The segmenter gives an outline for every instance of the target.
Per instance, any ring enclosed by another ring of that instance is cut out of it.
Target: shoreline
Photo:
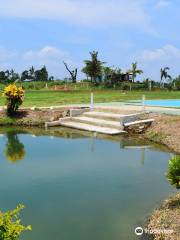
[[[142,239],[146,239],[161,240],[179,240],[180,232],[180,227],[179,229],[180,223],[180,193],[176,193],[172,195],[171,195],[161,203],[160,207],[159,207],[153,211],[153,212],[148,218],[144,228],[149,232],[146,236],[147,237],[142,236]]]
[[[147,113],[148,117],[155,119],[151,126],[147,129],[145,133],[137,135],[142,139],[142,137],[155,143],[161,144],[167,147],[171,151],[172,151],[176,154],[180,154],[180,115],[171,115],[160,113]],[[65,117],[70,115],[70,109],[76,108],[78,107],[72,107],[67,106],[67,107],[63,106],[63,107],[48,109],[30,108],[32,109],[20,109],[17,113],[13,118],[7,117],[5,110],[0,111],[0,126],[14,126],[35,127],[44,127],[46,122],[56,121],[60,118]],[[126,111],[123,108],[122,113],[132,112],[134,111]]]
[[[154,118],[155,120],[152,124],[143,135],[145,138],[153,142],[158,143],[164,145],[170,149],[170,150],[176,154],[180,154],[180,116],[175,116],[164,114],[157,113],[159,114],[153,113],[151,113],[149,114],[150,118]]]

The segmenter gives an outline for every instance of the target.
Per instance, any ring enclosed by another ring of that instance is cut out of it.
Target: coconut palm
[[[100,62],[102,61],[98,60],[98,52],[94,51],[92,52],[90,52],[91,58],[91,60],[85,60],[85,62],[84,60],[85,66],[82,70],[82,72],[86,73],[86,75],[88,75],[90,77],[92,82],[96,83],[97,76],[98,77],[102,75],[103,64],[105,64],[105,62]]]
[[[128,73],[131,74],[132,74],[132,82],[134,82],[137,76],[137,74],[141,74],[144,72],[142,70],[138,69],[137,68],[137,62],[133,62],[132,65],[132,69],[128,70]]]

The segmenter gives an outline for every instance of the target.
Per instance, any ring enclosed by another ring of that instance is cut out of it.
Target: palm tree
[[[171,69],[169,67],[165,67],[160,69],[161,76],[160,85],[164,87],[164,80],[166,80],[168,78],[170,81],[172,78],[168,73],[168,71]]]
[[[103,63],[104,64],[106,63],[104,62],[100,62],[102,61],[98,60],[98,52],[94,51],[92,52],[90,52],[91,58],[91,60],[85,60],[85,62],[84,60],[85,66],[82,70],[82,72],[86,73],[87,76],[90,76],[91,80],[91,82],[97,83],[96,82],[97,77],[101,76],[102,74]]]
[[[141,74],[144,72],[142,70],[138,69],[137,68],[137,62],[133,62],[135,63],[132,63],[132,69],[127,72],[131,74],[132,74],[132,82],[134,82],[137,75],[137,74]]]

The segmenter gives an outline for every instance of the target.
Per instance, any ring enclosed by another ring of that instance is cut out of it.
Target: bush
[[[175,186],[176,188],[180,188],[180,156],[175,156],[169,160],[169,167],[168,171],[167,178],[170,183],[171,184]]]
[[[7,111],[8,115],[12,115],[18,110],[19,106],[23,103],[24,95],[24,91],[22,87],[17,87],[16,84],[11,84],[6,87],[5,87],[3,95],[6,97],[7,105]]]
[[[19,238],[22,232],[27,230],[31,230],[31,226],[24,226],[21,224],[21,220],[18,218],[19,214],[19,213],[24,207],[23,205],[19,205],[16,209],[3,213],[4,212],[0,212],[0,239],[3,240],[19,240]]]

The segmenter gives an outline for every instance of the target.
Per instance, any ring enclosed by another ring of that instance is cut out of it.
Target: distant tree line
[[[100,60],[99,60],[97,51],[92,51],[94,52],[90,52],[90,58],[91,59],[83,61],[85,65],[81,71],[85,74],[87,79],[86,80],[91,82],[92,84],[96,85],[103,84],[110,87],[114,87],[125,82],[126,82],[134,84],[136,80],[137,75],[139,75],[143,73],[142,69],[138,69],[138,64],[137,62],[133,62],[131,68],[125,72],[124,72],[119,68],[117,68],[106,66],[106,63]],[[170,68],[169,67],[165,67],[160,69],[160,80],[159,82],[151,80],[150,78],[146,78],[142,83],[145,85],[150,89],[154,86],[162,88],[167,87],[165,88],[174,89],[180,89],[180,76],[177,78],[173,79],[169,73]],[[66,69],[70,72],[71,76],[72,82],[76,82],[77,74],[77,67],[74,71],[70,71],[66,63]],[[76,73],[75,75],[72,73]]]
[[[37,70],[32,66],[29,70],[25,70],[20,74],[14,71],[16,70],[13,69],[4,71],[0,71],[0,83],[4,83],[18,81],[16,80],[23,81],[47,81],[54,80],[54,77],[52,76],[49,77],[49,74],[47,70],[46,66],[44,66],[40,69],[37,69]]]
[[[125,85],[129,85],[129,88],[136,83],[142,83],[150,89],[154,86],[161,88],[180,89],[180,76],[174,79],[173,79],[169,73],[170,69],[169,67],[165,67],[160,69],[160,76],[159,81],[154,81],[149,78],[147,78],[140,82],[136,81],[136,76],[144,73],[138,66],[138,62],[133,62],[130,69],[124,72],[123,72],[121,68],[108,66],[105,62],[100,60],[99,56],[97,51],[91,51],[90,54],[90,59],[84,61],[84,67],[80,70],[85,74],[86,78],[82,81],[87,81],[94,85],[103,85],[109,87],[115,87],[123,84]],[[0,83],[15,82],[13,81],[19,80],[23,82],[38,81],[43,81],[43,82],[55,80],[53,76],[49,76],[48,69],[47,71],[46,65],[39,69],[35,69],[32,65],[28,70],[24,70],[20,75],[12,69],[4,71],[0,71]],[[63,61],[63,63],[69,75],[69,78],[65,78],[63,82],[71,81],[69,82],[75,83],[77,82],[78,70],[79,69],[70,67],[67,63]]]

